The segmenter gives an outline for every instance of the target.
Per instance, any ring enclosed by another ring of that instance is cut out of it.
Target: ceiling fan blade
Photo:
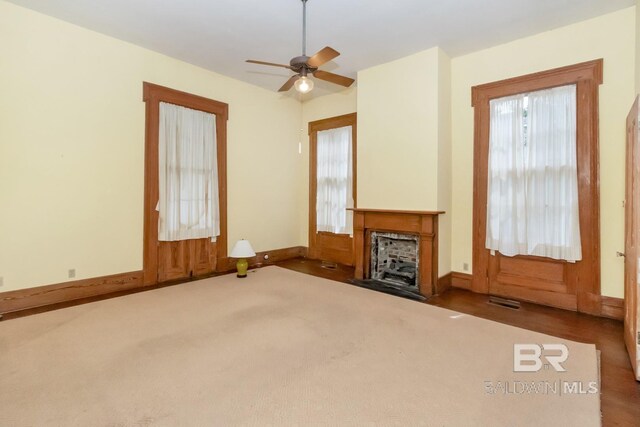
[[[319,51],[308,60],[308,65],[312,67],[318,67],[323,64],[335,58],[341,54],[332,48],[327,46]]]
[[[313,74],[316,78],[347,87],[351,86],[355,80],[350,78],[321,70],[316,70]]]
[[[261,61],[253,60],[246,60],[246,62],[251,63],[262,65],[273,66],[285,68],[290,69],[292,68],[288,65],[274,63]]]
[[[293,76],[285,82],[285,84],[277,91],[281,92],[284,92],[289,90],[300,77],[299,75],[295,75]]]

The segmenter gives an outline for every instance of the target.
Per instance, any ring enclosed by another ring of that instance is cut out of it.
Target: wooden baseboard
[[[142,286],[143,271],[138,271],[130,272],[79,280],[0,293],[0,314],[56,304],[78,299],[85,298],[137,288]]]
[[[52,307],[78,300],[82,300],[102,296],[108,297],[108,294],[119,295],[126,291],[133,291],[156,287],[158,284],[143,284],[143,270],[73,281],[0,293],[0,315],[37,309],[32,312],[46,311],[47,306]],[[260,252],[253,258],[249,259],[251,268],[264,266],[288,259],[299,257],[306,257],[307,251],[306,247],[299,246],[295,247]],[[224,258],[219,260],[220,264],[217,274],[235,271],[236,260],[231,258]],[[184,280],[176,280],[170,284],[185,282],[192,279],[188,278]],[[269,255],[268,259],[264,261],[264,255]]]
[[[601,316],[618,320],[624,320],[624,299],[615,297],[601,296]]]
[[[457,288],[465,289],[467,290],[471,290],[471,285],[472,275],[470,274],[458,272],[451,272],[451,286]]]
[[[273,264],[277,262],[299,257],[307,257],[308,247],[301,246],[292,247],[258,252],[257,251],[256,256],[248,259],[249,264],[249,268],[257,268]],[[226,257],[218,260],[218,272],[231,272],[236,270],[237,259]],[[265,255],[267,255],[269,259],[264,259]]]
[[[438,286],[437,293],[440,294],[448,290],[452,287],[464,289],[469,290],[471,289],[471,281],[472,275],[453,271],[443,276],[438,279]]]
[[[597,303],[599,299],[600,310],[596,310],[592,315],[609,318],[617,320],[624,320],[624,299],[605,296],[593,296]],[[451,272],[451,287],[469,290],[471,291],[471,284],[472,276],[471,274],[456,272]],[[548,305],[553,305],[551,304],[544,304],[538,301],[537,304]]]

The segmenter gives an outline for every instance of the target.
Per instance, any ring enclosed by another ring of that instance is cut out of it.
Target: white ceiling
[[[451,56],[456,56],[635,5],[633,0],[309,0],[307,6],[308,26],[308,56],[328,44],[343,54],[321,68],[325,70],[355,78],[357,71],[439,45]],[[291,74],[288,70],[244,63],[247,58],[287,64],[292,57],[301,55],[302,4],[298,0],[9,0],[14,3],[153,50],[228,76],[276,91]],[[313,96],[341,91],[342,87],[318,81]]]

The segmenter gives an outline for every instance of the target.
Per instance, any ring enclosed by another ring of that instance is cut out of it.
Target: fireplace
[[[438,217],[444,211],[414,211],[353,208],[354,216],[354,244],[355,280],[384,280],[403,291],[417,292],[425,298],[445,290],[446,282],[441,287],[438,282]]]
[[[406,289],[411,291],[418,292],[419,274],[418,263],[419,265],[419,248],[417,235],[374,231],[370,233],[371,245],[371,249],[370,278],[392,286]]]

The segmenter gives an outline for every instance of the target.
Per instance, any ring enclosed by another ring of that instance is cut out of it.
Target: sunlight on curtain
[[[526,253],[526,236],[525,181],[523,177],[524,167],[524,95],[517,95],[490,101],[490,139],[488,171],[487,224],[486,245],[488,249],[497,250],[506,255],[512,255]]]
[[[571,261],[582,259],[579,223],[576,138],[576,85],[571,85],[492,100],[490,104],[490,134],[486,247],[508,256],[521,254],[541,256]]]
[[[159,218],[159,241],[172,241],[212,237],[212,241],[220,234],[217,155],[215,115],[171,104],[161,102],[159,120],[159,200],[158,204]]]
[[[353,212],[345,210],[354,206],[353,196],[352,145],[352,126],[338,128],[317,132],[317,185],[316,216],[317,231],[322,231],[353,235]]]

